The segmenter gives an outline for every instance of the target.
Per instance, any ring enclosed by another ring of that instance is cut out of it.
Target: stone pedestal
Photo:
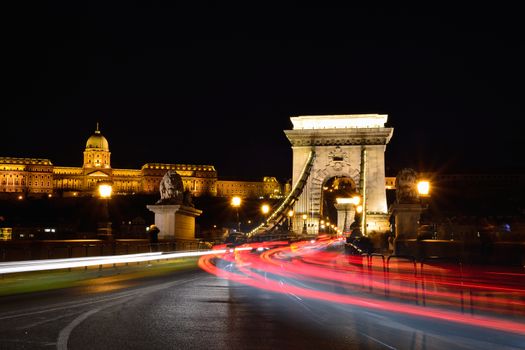
[[[374,214],[368,213],[366,216],[367,230],[367,234],[380,233],[384,233],[390,230],[389,215],[381,213],[379,214]]]
[[[112,227],[112,223],[107,221],[105,222],[98,223],[97,232],[97,237],[102,240],[113,240]]]
[[[176,239],[195,240],[195,218],[201,215],[202,211],[189,206],[179,205],[147,205],[147,208],[151,211],[155,213],[155,224],[160,231],[158,237],[160,239]]]
[[[397,203],[392,206],[392,214],[394,215],[395,223],[395,240],[402,239],[413,239],[417,237],[418,230],[420,217],[422,210],[421,204],[417,203],[403,204]]]

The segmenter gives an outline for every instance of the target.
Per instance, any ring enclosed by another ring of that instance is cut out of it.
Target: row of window
[[[0,170],[9,171],[25,171],[25,167],[14,168],[10,167],[4,167],[1,169]]]
[[[6,180],[2,180],[2,184],[4,185],[8,184],[6,185],[25,185],[25,181],[24,179],[20,180],[20,183],[18,179],[14,179],[14,180],[10,182]]]
[[[259,183],[250,183],[246,184],[238,183],[219,183],[218,182],[217,187],[223,188],[228,187],[233,187],[259,187],[263,184]]]
[[[48,167],[50,168],[33,168],[19,169],[25,172],[46,172],[51,173],[52,171],[52,167]],[[6,170],[5,168],[4,170]],[[12,168],[11,170],[13,170]]]
[[[52,168],[28,168],[24,167],[16,168],[8,167],[4,167],[0,169],[0,170],[9,171],[22,171],[41,172],[50,172]]]
[[[24,175],[16,175],[11,174],[7,175],[2,175],[3,178],[11,178],[16,177],[14,178],[19,178],[19,177],[23,179],[24,177]],[[39,178],[38,177],[38,175],[36,175],[30,174],[29,177],[33,179]],[[46,178],[51,178],[51,175],[46,175],[45,179]],[[44,175],[41,175],[41,179],[44,179]]]
[[[19,183],[19,180],[16,180],[11,182],[4,180],[2,180],[1,183],[2,185],[7,186],[17,186],[19,185],[24,186],[26,181],[22,180]],[[34,184],[34,186],[38,186],[38,182],[31,182],[31,180],[28,184],[28,186],[32,186]],[[44,187],[44,182],[40,182],[41,186]],[[50,187],[50,182],[47,182],[47,187]]]
[[[55,172],[54,175],[83,175],[82,171],[70,171],[56,170],[55,168]]]
[[[222,195],[220,196],[227,195],[246,195],[246,196],[250,195],[254,195],[258,196],[260,195],[264,195],[264,193],[262,192],[257,191],[241,190],[227,190],[225,191],[217,191],[218,195]]]
[[[144,168],[149,169],[173,170],[192,171],[213,171],[213,168],[199,167],[185,166],[177,165],[173,166],[167,165],[145,165]]]

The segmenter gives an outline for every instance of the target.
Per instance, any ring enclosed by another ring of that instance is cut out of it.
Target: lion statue
[[[156,204],[182,204],[183,202],[184,189],[182,180],[180,175],[175,171],[169,170],[164,176],[160,183],[160,188],[159,186],[160,194],[160,199]]]
[[[395,180],[396,194],[396,203],[417,203],[419,199],[417,189],[417,180],[418,176],[415,170],[409,168],[405,168],[400,171],[397,175]]]

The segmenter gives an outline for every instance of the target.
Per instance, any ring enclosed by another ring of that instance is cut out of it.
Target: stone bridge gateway
[[[322,218],[323,186],[332,178],[349,178],[353,183],[357,192],[361,195],[365,221],[364,234],[387,231],[389,227],[385,183],[385,164],[384,153],[393,133],[393,128],[384,127],[388,116],[383,114],[354,114],[350,115],[334,115],[300,116],[290,118],[294,129],[284,131],[292,146],[293,154],[293,167],[292,188],[300,179],[302,170],[311,152],[315,155],[310,173],[301,193],[295,202],[294,209],[293,226],[296,230],[306,225],[307,234],[318,234]],[[338,227],[342,229],[344,224],[338,219]],[[305,213],[307,217],[306,221],[302,218]]]

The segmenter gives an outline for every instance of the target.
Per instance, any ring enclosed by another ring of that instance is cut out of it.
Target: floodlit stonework
[[[65,196],[77,196],[95,193],[99,182],[112,183],[113,193],[120,194],[147,193],[156,193],[162,178],[166,172],[172,170],[181,175],[184,187],[190,190],[194,196],[206,194],[216,195],[217,172],[212,165],[169,164],[161,163],[147,163],[140,169],[115,169],[111,167],[109,144],[106,138],[102,134],[97,124],[96,130],[88,139],[85,147],[82,167],[66,167],[53,165],[49,159],[16,158],[0,157],[0,192],[17,193],[28,195],[51,195],[55,192]]]
[[[205,195],[229,197],[239,195],[243,197],[266,197],[279,198],[282,194],[281,185],[275,177],[264,177],[262,181],[234,181],[218,180],[217,173],[213,165],[176,164],[160,163],[146,163],[139,169],[116,169],[111,167],[111,154],[108,141],[102,134],[97,123],[96,131],[88,138],[83,155],[83,167],[70,167],[53,165],[49,159],[0,157],[0,192],[18,196],[45,196],[57,194],[63,196],[77,196],[96,193],[98,182],[111,183],[114,194],[157,193],[162,178],[169,171],[175,171],[181,176],[183,184],[185,190],[189,190],[193,196],[200,196]]]
[[[158,239],[174,239],[195,240],[195,218],[201,215],[203,211],[183,205],[161,205],[147,205],[147,208],[155,214],[155,225],[160,229]]]
[[[281,185],[275,177],[264,177],[262,182],[258,181],[237,181],[217,180],[217,196],[222,197],[228,197],[239,196],[245,198],[258,198],[262,197],[277,198],[281,198],[283,195],[283,191]]]
[[[384,126],[387,120],[387,115],[372,114],[360,114],[356,115],[328,115],[292,117],[293,130],[284,130],[286,135],[291,143],[293,152],[293,173],[292,184],[296,183],[311,151],[315,151],[315,161],[306,185],[295,206],[296,213],[294,227],[302,224],[301,214],[308,214],[307,222],[308,232],[314,234],[319,231],[319,223],[322,212],[322,188],[329,179],[336,177],[346,177],[351,179],[359,193],[366,192],[365,201],[366,214],[369,218],[367,225],[369,229],[378,232],[387,230],[389,225],[385,185],[385,176],[384,153],[393,133],[393,128],[388,128]],[[364,163],[365,177],[360,173]]]

